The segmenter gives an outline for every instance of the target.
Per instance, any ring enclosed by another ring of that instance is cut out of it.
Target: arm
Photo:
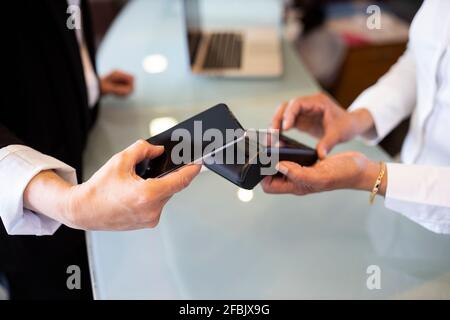
[[[47,216],[34,212],[23,206],[23,194],[26,187],[29,182],[42,171],[53,169],[57,173],[60,180],[67,183],[76,184],[76,177],[75,170],[69,166],[51,157],[45,155],[33,149],[23,145],[16,145],[12,144],[0,149],[0,214],[4,227],[9,234],[33,234],[37,235],[50,234],[54,233],[61,224]],[[3,135],[3,139],[7,138]]]
[[[411,165],[388,163],[378,194],[385,197],[385,206],[394,211],[399,212],[415,222],[432,231],[438,233],[450,234],[450,167]],[[302,167],[295,163],[289,162],[279,162],[278,169],[285,177],[266,177],[262,185],[265,191],[269,193],[289,193],[300,195],[340,189],[347,189],[362,190],[371,192],[380,171],[380,163],[370,160],[360,153],[354,152],[348,152],[330,156],[311,167]]]
[[[415,222],[434,232],[439,233],[450,234],[450,167],[397,164],[393,163],[387,165],[389,176],[386,193],[385,206],[394,211],[399,212]]]
[[[416,73],[414,57],[408,48],[397,62],[384,76],[379,79],[377,83],[363,92],[352,104],[349,108],[349,112],[354,112],[358,110],[367,110],[372,117],[373,125],[371,129],[360,133],[371,144],[377,144],[403,120],[411,114],[415,106],[416,100]]]
[[[0,216],[3,224],[6,230],[9,234],[32,234],[37,235],[52,234],[59,228],[60,223],[46,216],[34,213],[23,206],[22,194],[28,182],[37,174],[42,170],[49,168],[55,169],[61,177],[62,181],[67,181],[73,184],[76,184],[76,175],[74,169],[55,159],[44,155],[30,148],[23,145],[22,141],[3,125],[0,122]]]
[[[55,159],[41,154],[34,150],[23,146],[10,146],[0,150],[3,154],[3,159],[0,153],[0,186],[2,190],[0,197],[0,211],[3,222],[9,234],[51,234],[63,223],[74,228],[88,230],[126,230],[153,227],[158,224],[163,207],[174,194],[185,188],[198,173],[201,167],[194,165],[188,166],[162,178],[143,180],[134,173],[135,164],[146,158],[153,158],[159,156],[164,148],[153,146],[141,140],[114,156],[85,183],[78,185],[74,179],[74,170]],[[18,184],[11,182],[17,174],[19,177]],[[7,149],[18,148],[15,153]],[[20,170],[22,164],[28,170]],[[40,157],[43,162],[35,157]]]
[[[380,163],[370,160],[362,154],[357,152],[347,152],[330,156],[325,159],[318,162],[313,167],[303,167],[293,162],[282,161],[277,165],[277,169],[284,177],[273,176],[265,178],[262,185],[265,192],[270,193],[290,193],[300,195],[342,189],[350,189],[368,191],[372,191],[373,188],[380,171]],[[385,195],[387,187],[388,175],[387,171],[383,178],[378,194]]]
[[[201,168],[197,165],[190,165],[161,178],[144,180],[136,175],[134,169],[136,164],[146,158],[153,158],[159,156],[163,151],[163,147],[152,146],[145,141],[141,140],[114,156],[85,183],[71,186],[61,181],[58,177],[51,173],[43,172],[30,182],[24,193],[25,205],[34,211],[40,212],[73,228],[88,230],[129,230],[154,227],[158,224],[163,207],[173,195],[186,187],[197,174]]]
[[[46,216],[54,220],[67,225],[71,225],[71,221],[67,207],[68,197],[71,189],[75,184],[68,182],[63,179],[52,170],[44,170],[32,178],[23,192],[23,207],[36,213],[42,214],[44,211]]]
[[[412,112],[415,105],[416,95],[415,61],[412,55],[408,49],[395,65],[374,85],[361,94],[347,111],[326,94],[322,93],[304,97],[295,98],[288,102],[282,103],[278,108],[271,125],[273,129],[287,130],[295,128],[308,133],[319,139],[316,149],[319,156],[322,160],[336,144],[350,140],[360,135],[368,139],[370,143],[375,144],[381,140],[399,123]]]

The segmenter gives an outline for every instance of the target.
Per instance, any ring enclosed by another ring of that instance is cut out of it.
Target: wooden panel
[[[407,44],[395,44],[379,46],[374,46],[370,45],[358,47],[350,48],[348,52],[339,77],[337,82],[331,92],[338,102],[346,108],[354,101],[361,92],[375,83],[381,76],[385,74],[404,52]],[[391,156],[398,154],[409,127],[409,119],[403,122],[386,137],[380,144]]]
[[[395,63],[405,50],[406,44],[393,44],[395,45],[373,46],[365,46],[350,48],[349,49],[338,80],[332,92],[336,99],[345,107],[349,106],[354,99],[364,90],[373,84],[384,74],[388,71],[391,66]]]

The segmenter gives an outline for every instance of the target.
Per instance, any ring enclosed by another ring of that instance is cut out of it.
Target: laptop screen
[[[200,13],[199,0],[184,0],[184,9],[185,21],[187,33],[187,37],[189,56],[191,65],[194,63],[202,35],[201,30],[201,20]]]

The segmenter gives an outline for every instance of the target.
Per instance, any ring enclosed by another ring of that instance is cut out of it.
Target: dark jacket
[[[1,75],[3,79],[0,97],[0,148],[12,144],[23,144],[56,158],[74,167],[80,180],[82,169],[82,153],[86,145],[89,128],[93,125],[98,106],[91,110],[88,106],[86,86],[80,54],[75,32],[67,27],[66,22],[69,16],[67,12],[68,5],[66,0],[15,0],[3,3],[0,13],[0,30],[2,45],[2,62]],[[5,272],[9,282],[12,298],[69,298],[90,297],[90,288],[84,232],[61,227],[54,236],[37,237],[33,236],[8,236],[1,223],[0,230],[0,273]],[[95,63],[94,44],[90,16],[86,1],[81,0],[84,36],[93,62]],[[68,265],[79,265],[82,270],[82,290],[68,290],[66,286],[67,270]]]

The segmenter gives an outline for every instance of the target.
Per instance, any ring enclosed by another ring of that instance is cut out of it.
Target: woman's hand
[[[41,213],[74,228],[88,230],[127,230],[154,227],[158,224],[163,207],[174,194],[186,188],[200,170],[200,165],[190,165],[161,178],[144,180],[135,174],[135,165],[146,158],[155,158],[163,153],[163,146],[154,146],[141,139],[123,151],[115,155],[86,182],[80,185],[72,186],[63,180],[52,171],[42,172],[30,181],[24,193],[24,206],[34,212]]]
[[[316,149],[320,158],[323,159],[331,150],[336,144],[350,140],[356,136],[370,130],[373,126],[373,120],[369,112],[365,109],[360,109],[354,112],[349,113],[341,107],[327,95],[323,93],[319,94],[296,98],[287,103],[283,103],[279,106],[275,115],[272,121],[272,128],[280,130],[288,130],[295,127],[300,130],[308,133],[315,137],[320,139]]]
[[[353,152],[347,152],[330,156],[311,167],[303,167],[295,163],[283,161],[276,166],[278,170],[284,176],[270,176],[265,178],[262,182],[263,190],[267,193],[283,194],[286,193],[298,195],[304,195],[314,193],[339,189],[354,189],[371,191],[380,171],[380,167],[379,163],[371,161],[361,153]],[[379,194],[385,195],[387,177],[386,173],[379,191]]]
[[[100,80],[101,94],[104,95],[112,94],[118,96],[126,96],[132,93],[134,86],[134,77],[131,75],[122,71],[116,70],[103,77]]]

